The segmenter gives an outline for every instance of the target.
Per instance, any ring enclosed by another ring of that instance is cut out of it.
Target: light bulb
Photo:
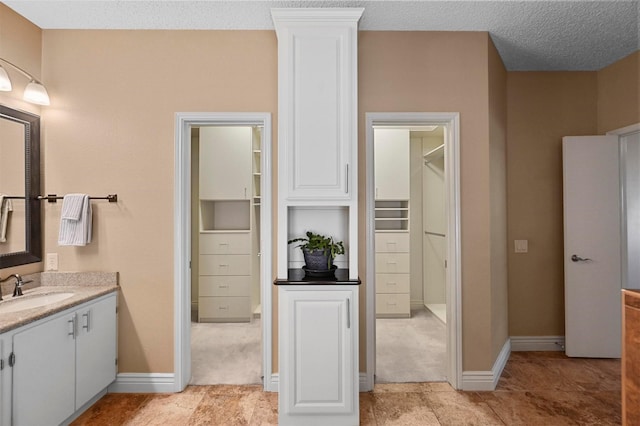
[[[23,96],[24,100],[35,104],[42,105],[50,105],[50,100],[47,92],[45,87],[41,84],[35,81],[31,81],[26,87]]]
[[[12,89],[12,85],[8,75],[5,69],[1,66],[0,67],[0,91],[11,91]]]

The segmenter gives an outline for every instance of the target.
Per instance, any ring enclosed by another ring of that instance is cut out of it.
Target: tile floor
[[[513,352],[496,389],[492,392],[467,392],[455,391],[446,383],[376,384],[374,391],[360,394],[360,413],[361,425],[521,425],[544,426],[569,425],[619,425],[621,421],[620,378],[620,360],[571,359],[558,352]],[[190,386],[181,394],[107,394],[71,425],[225,425],[277,425],[277,393],[263,393],[260,386],[215,385],[211,386]]]

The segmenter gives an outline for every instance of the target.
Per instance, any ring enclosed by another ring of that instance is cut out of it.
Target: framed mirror
[[[41,211],[41,201],[37,199],[40,192],[40,116],[0,105],[0,269],[31,263],[40,262],[42,258]]]

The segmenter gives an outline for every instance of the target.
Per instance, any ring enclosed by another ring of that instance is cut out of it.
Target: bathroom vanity
[[[20,299],[6,298],[0,305],[0,426],[19,425],[54,425],[68,422],[92,404],[105,393],[107,386],[115,380],[117,368],[116,330],[117,284],[87,285],[40,286],[24,292]],[[28,307],[29,300],[54,300],[41,306]],[[23,309],[11,312],[16,303],[28,305]]]

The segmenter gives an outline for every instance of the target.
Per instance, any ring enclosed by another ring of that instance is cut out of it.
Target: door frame
[[[272,383],[272,294],[271,290],[272,276],[271,254],[272,248],[272,201],[271,187],[272,171],[271,166],[272,132],[271,113],[209,112],[179,112],[175,114],[174,207],[174,391],[179,392],[185,389],[191,378],[191,271],[190,267],[191,253],[191,126],[263,126],[261,149],[261,164],[260,273],[262,334],[262,361],[263,387],[265,391],[272,391],[278,387]]]
[[[625,127],[606,132],[606,135],[618,136],[619,161],[620,203],[620,219],[621,227],[620,231],[621,255],[621,281],[624,288],[629,288],[627,275],[628,269],[627,231],[627,217],[626,194],[627,190],[626,185],[626,163],[627,147],[626,142],[623,138],[632,134],[640,132],[640,123],[636,123]]]
[[[455,390],[462,386],[462,354],[461,259],[460,192],[460,118],[458,112],[389,113],[366,113],[366,139],[365,143],[366,179],[366,283],[374,283],[368,287],[366,294],[366,357],[365,388],[372,391],[374,383],[376,346],[375,287],[375,196],[373,127],[386,125],[395,126],[416,126],[441,125],[445,127],[445,174],[447,221],[447,245],[446,249],[447,263],[446,276],[447,322],[446,326],[447,342],[447,380]]]

